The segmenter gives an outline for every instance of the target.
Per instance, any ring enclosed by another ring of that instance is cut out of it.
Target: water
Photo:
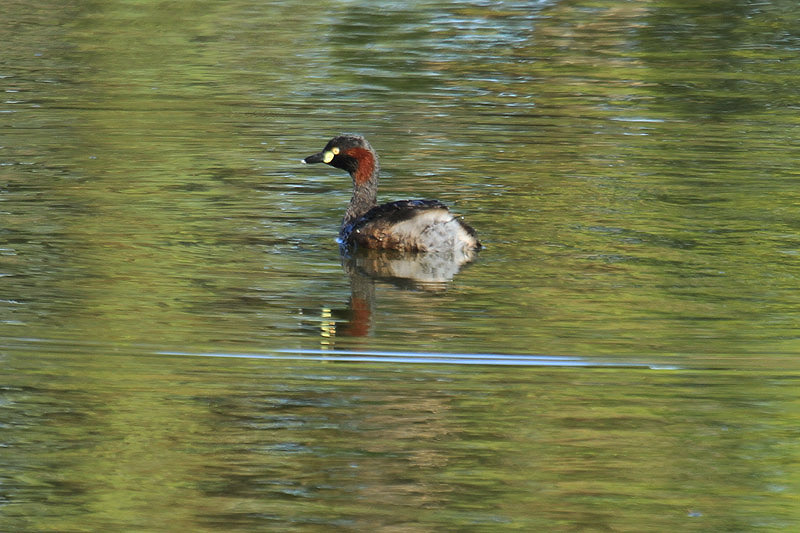
[[[800,523],[792,461],[797,451],[798,256],[797,186],[800,19],[792,2],[614,2],[205,2],[201,4],[11,2],[3,4],[0,130],[0,531],[60,531],[442,531],[795,531]],[[389,256],[342,258],[334,240],[349,194],[347,177],[335,169],[298,163],[343,130],[364,133],[382,156],[381,200],[437,197],[475,226],[486,249],[461,269],[425,262],[422,277],[408,278],[420,262]]]

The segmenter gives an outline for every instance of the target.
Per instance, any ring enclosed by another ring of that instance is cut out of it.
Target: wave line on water
[[[295,349],[280,349],[270,353],[189,352],[185,351],[158,351],[159,355],[223,358],[258,359],[265,360],[298,360],[338,362],[442,364],[504,366],[592,367],[615,367],[644,368],[658,370],[678,368],[673,366],[621,361],[595,360],[580,357],[508,354],[486,354],[418,352],[365,351]]]
[[[132,354],[195,357],[275,360],[299,360],[333,362],[378,363],[396,363],[515,366],[580,367],[598,367],[641,368],[655,370],[676,370],[686,367],[667,364],[658,364],[620,359],[599,359],[577,356],[565,356],[525,354],[478,353],[420,352],[386,351],[381,350],[367,351],[324,349],[278,349],[262,352],[210,352],[158,349],[157,347],[139,344],[123,346],[100,341],[72,340],[25,337],[5,337],[3,345],[7,348],[33,350],[38,346],[58,347],[57,352],[73,353],[77,351],[104,349],[113,354]]]

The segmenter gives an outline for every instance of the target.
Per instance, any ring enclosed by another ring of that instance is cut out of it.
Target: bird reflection
[[[326,348],[333,348],[335,337],[364,337],[369,335],[372,325],[372,318],[376,303],[375,292],[375,282],[388,283],[402,289],[429,293],[445,291],[463,266],[473,261],[476,255],[473,250],[439,253],[414,253],[389,250],[359,249],[352,252],[342,251],[342,265],[350,280],[351,295],[346,309],[340,311],[323,309],[322,345]]]
[[[342,254],[343,266],[351,279],[351,284],[354,277],[360,276],[388,282],[405,289],[432,291],[443,291],[464,265],[475,259],[475,250],[463,250],[434,253],[430,252],[424,253],[403,252],[388,250],[360,249],[350,254],[346,253]]]

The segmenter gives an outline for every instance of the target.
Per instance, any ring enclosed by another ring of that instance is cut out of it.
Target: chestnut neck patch
[[[369,182],[373,175],[375,167],[375,157],[370,151],[364,148],[357,147],[355,148],[351,148],[344,152],[345,155],[354,159],[357,161],[357,167],[353,175],[355,183],[358,186],[364,185]]]

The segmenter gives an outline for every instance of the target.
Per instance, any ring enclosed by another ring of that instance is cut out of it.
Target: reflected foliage
[[[6,0],[0,22],[0,213],[1,414],[0,531],[411,530],[526,530],[709,531],[796,530],[798,481],[786,459],[796,455],[799,249],[797,170],[800,21],[796,2],[739,0],[362,2],[95,2]],[[358,258],[342,266],[335,235],[350,192],[346,176],[299,171],[299,159],[318,148],[317,141],[349,130],[367,135],[382,157],[381,200],[436,197],[466,216],[486,246],[478,260],[432,291],[382,271],[394,258]],[[302,362],[281,364],[154,357],[169,351],[265,353],[275,349],[320,349],[334,346],[340,350],[556,354],[675,364],[684,370],[659,374],[627,369],[576,370],[371,366]]]

